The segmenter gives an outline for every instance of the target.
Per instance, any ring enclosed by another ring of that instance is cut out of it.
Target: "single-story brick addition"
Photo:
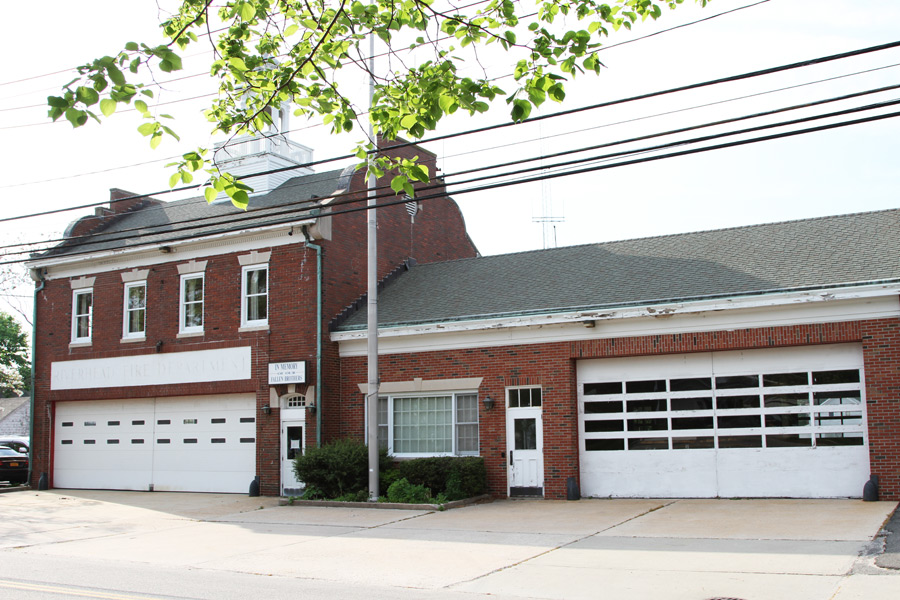
[[[397,457],[443,454],[481,455],[486,460],[491,494],[565,498],[570,480],[588,497],[860,497],[871,475],[879,477],[881,499],[900,500],[900,301],[900,210],[873,212],[415,265],[387,285],[379,297],[380,378],[379,437]],[[343,312],[331,325],[331,339],[340,346],[340,405],[327,411],[325,427],[331,437],[363,436],[366,371],[366,312],[364,307]]]

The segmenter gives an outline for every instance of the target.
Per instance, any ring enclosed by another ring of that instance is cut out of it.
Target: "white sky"
[[[483,255],[542,248],[542,228],[533,222],[545,197],[563,221],[556,224],[556,241],[561,246],[897,207],[900,203],[900,170],[896,169],[900,120],[890,119],[859,126],[576,176],[473,194],[457,194],[470,234]],[[183,144],[166,141],[154,152],[135,130],[140,121],[134,113],[122,114],[104,123],[74,130],[66,123],[47,124],[45,98],[71,79],[66,73],[19,83],[6,83],[61,70],[117,50],[127,41],[154,41],[159,14],[155,0],[91,0],[87,2],[44,0],[40,27],[7,27],[0,39],[0,52],[7,57],[0,71],[0,193],[4,194],[0,218],[105,200],[113,186],[144,194],[168,188],[165,160],[200,145],[210,145],[209,126],[199,114],[209,101],[184,100],[214,89],[202,77],[165,85],[160,101],[181,101],[164,109],[178,118],[174,127],[182,136]],[[602,76],[585,75],[569,83],[566,104],[546,103],[541,111],[547,113],[870,46],[897,40],[900,5],[896,0],[772,0],[765,4],[602,52]],[[611,124],[900,62],[900,50],[890,50],[819,66],[580,114],[426,145],[439,156],[445,174],[517,158],[585,146],[898,83],[900,67],[696,110],[619,125]],[[749,4],[754,0],[715,0],[702,10],[685,0],[685,5],[635,29],[611,34],[609,45]],[[56,235],[85,211],[48,218],[0,224],[4,240]],[[358,131],[342,138],[326,135],[321,127],[293,133],[294,140],[314,148],[316,159],[342,154],[362,137]],[[454,116],[436,133],[447,133],[508,120],[508,109],[499,101],[489,117]],[[481,53],[481,65],[493,76],[510,70],[503,52]],[[899,97],[896,91],[801,112],[805,115]],[[208,53],[186,61],[184,75],[203,72]],[[362,94],[366,86],[361,79],[347,88]],[[58,180],[53,179],[103,170],[107,172]],[[116,168],[156,160],[141,167]],[[738,128],[734,125],[698,133]],[[341,164],[319,166],[325,171]]]

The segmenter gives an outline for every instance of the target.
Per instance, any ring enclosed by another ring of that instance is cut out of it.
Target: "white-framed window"
[[[387,449],[391,455],[401,457],[424,456],[479,455],[478,395],[474,392],[453,392],[434,394],[409,394],[384,396],[379,398],[378,407],[379,445]]]
[[[241,302],[242,326],[262,326],[268,324],[268,264],[247,266],[242,268],[242,283]]]
[[[72,342],[91,342],[92,326],[93,288],[81,288],[73,291],[72,332]]]
[[[125,283],[124,288],[123,321],[123,338],[145,338],[146,330],[146,281]]]
[[[204,284],[205,278],[203,273],[193,273],[181,275],[180,296],[180,333],[202,333],[204,320]]]

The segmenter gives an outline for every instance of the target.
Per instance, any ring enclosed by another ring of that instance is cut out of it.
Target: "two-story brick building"
[[[322,418],[340,418],[337,347],[327,338],[327,321],[366,290],[366,213],[346,210],[365,206],[365,174],[351,169],[317,173],[302,168],[258,178],[253,184],[268,192],[252,197],[249,211],[239,211],[227,201],[208,204],[203,198],[166,202],[114,190],[107,206],[69,226],[64,243],[33,259],[29,265],[36,283],[33,485],[44,472],[51,487],[246,492],[257,475],[262,494],[278,494],[298,488],[289,459],[299,450],[322,441]],[[446,196],[407,206],[401,203],[379,210],[379,272],[382,277],[414,258],[422,263],[476,256],[456,202]],[[232,172],[243,175],[309,162],[308,150],[277,137],[251,139],[229,148]],[[421,149],[401,146],[386,151],[408,157],[418,155],[435,172],[435,157]],[[332,200],[340,194],[340,208],[332,208]]]

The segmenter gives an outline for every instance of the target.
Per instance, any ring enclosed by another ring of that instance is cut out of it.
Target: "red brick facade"
[[[52,267],[37,297],[35,344],[35,399],[33,447],[33,486],[43,472],[52,478],[53,403],[60,401],[95,400],[242,393],[257,393],[257,470],[263,495],[279,494],[280,464],[280,414],[276,408],[267,415],[262,408],[269,406],[268,363],[303,359],[308,364],[307,381],[316,382],[316,318],[317,290],[316,251],[306,246],[299,230],[291,244],[257,248],[257,252],[269,252],[268,331],[241,331],[241,266],[237,257],[248,251],[212,254],[195,258],[207,261],[205,272],[203,333],[199,336],[178,337],[180,278],[177,267],[188,259],[160,263],[146,268],[146,339],[123,341],[123,270],[94,272],[86,261],[82,275],[94,278],[91,344],[85,346],[71,345],[73,291],[68,277],[54,278]],[[155,385],[76,390],[50,390],[51,363],[62,361],[216,349],[241,346],[252,347],[252,377],[248,380],[223,382],[199,382],[183,385]],[[473,257],[477,252],[467,235],[461,213],[453,200],[443,198],[428,200],[412,225],[404,204],[379,209],[379,272],[382,277],[411,257],[423,262]],[[362,211],[333,215],[331,239],[316,240],[322,250],[323,278],[323,330],[331,319],[366,290],[366,213]],[[333,421],[331,403],[339,397],[331,382],[338,381],[337,351],[323,331],[323,372],[326,382],[320,410],[326,422]],[[109,210],[100,217],[90,217],[73,229],[81,231],[94,229],[113,212]],[[359,190],[366,188],[362,173],[354,174],[350,189]],[[315,419],[308,419],[308,443],[316,443]],[[413,147],[394,150],[402,156],[427,154]],[[425,161],[434,173],[434,155],[426,155]],[[287,392],[286,386],[275,386],[279,395]],[[125,210],[140,210],[140,206],[129,203]],[[124,194],[114,190],[114,202]]]
[[[544,489],[546,498],[565,499],[567,477],[579,477],[577,415],[576,361],[580,359],[642,356],[859,342],[863,346],[872,474],[880,477],[881,499],[900,500],[900,347],[900,319],[876,320],[617,338],[582,341],[387,355],[380,359],[380,377],[383,382],[470,377],[483,377],[478,397],[490,396],[498,401],[490,411],[479,405],[481,455],[485,458],[491,494],[502,498],[507,492],[507,481],[504,391],[507,386],[541,385],[543,395],[544,461]],[[362,436],[364,415],[363,400],[356,384],[366,382],[366,361],[364,357],[344,358],[341,365],[342,393],[340,412],[328,426],[340,436]]]

